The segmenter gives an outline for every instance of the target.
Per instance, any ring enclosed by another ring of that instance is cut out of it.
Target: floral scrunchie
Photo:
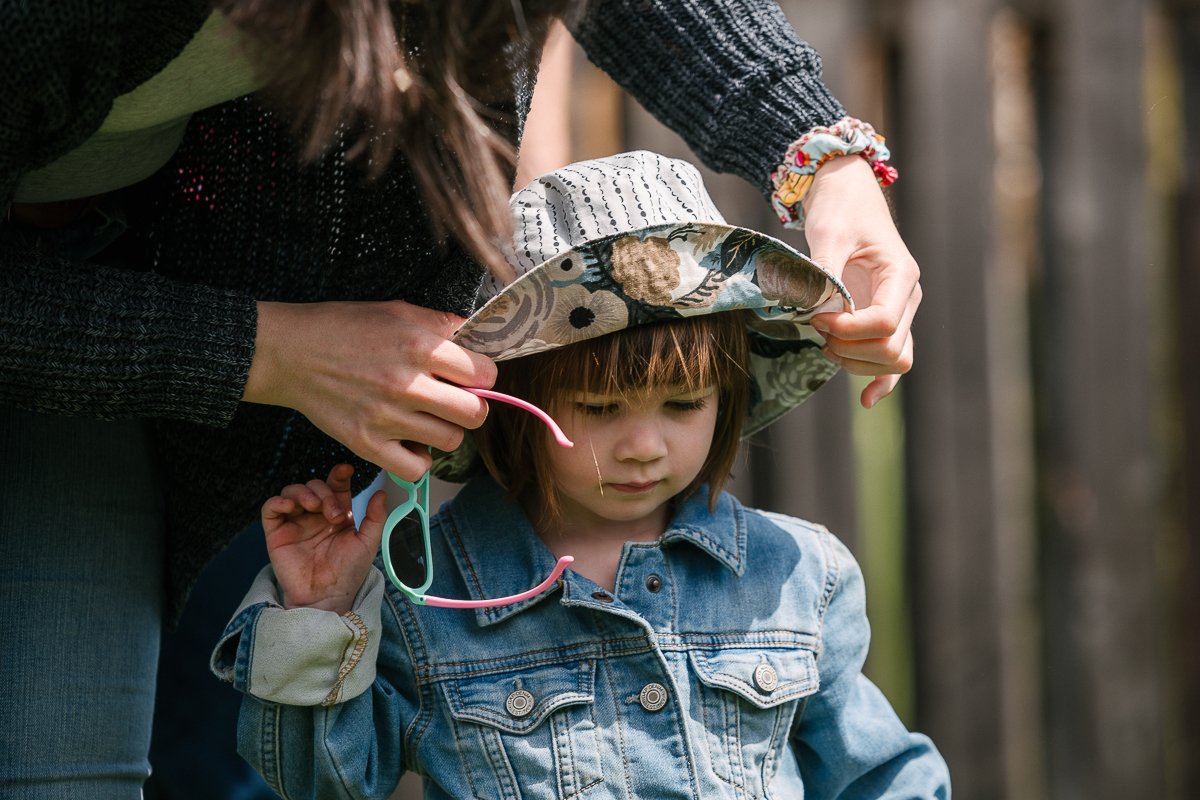
[[[891,185],[898,177],[898,171],[886,163],[891,155],[883,136],[879,135],[870,124],[851,117],[844,117],[831,125],[814,128],[802,136],[787,149],[783,162],[771,176],[775,189],[771,196],[771,204],[785,227],[798,229],[803,228],[804,214],[801,202],[811,187],[816,171],[828,161],[837,156],[858,154],[868,161],[880,185],[884,187]]]

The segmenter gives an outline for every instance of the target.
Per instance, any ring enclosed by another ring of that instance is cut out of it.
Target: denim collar
[[[439,514],[445,538],[471,598],[501,597],[522,592],[544,580],[556,564],[556,558],[535,533],[519,505],[507,499],[504,490],[489,477],[477,477],[468,482]],[[743,506],[728,493],[720,495],[714,512],[708,510],[708,487],[704,486],[680,505],[660,540],[662,544],[689,543],[724,565],[740,578],[745,569],[747,541]],[[562,586],[517,604],[476,610],[477,623],[482,626],[499,622],[545,600]]]

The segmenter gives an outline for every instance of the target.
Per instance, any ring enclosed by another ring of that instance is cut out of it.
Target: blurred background
[[[746,448],[733,489],[746,503],[824,522],[851,546],[866,571],[873,639],[868,671],[911,726],[931,734],[951,765],[956,798],[1037,800],[1193,798],[1200,780],[1200,589],[1193,578],[1200,563],[1200,356],[1200,288],[1200,210],[1195,129],[1200,111],[1200,3],[1177,0],[946,1],[782,0],[795,27],[824,57],[826,82],[852,115],[871,121],[886,136],[901,176],[890,195],[901,232],[923,270],[925,298],[915,322],[916,366],[894,395],[869,412],[855,402],[864,382],[844,376]],[[521,165],[524,180],[573,160],[642,147],[696,160],[687,149],[592,66],[564,33],[548,49]],[[709,187],[729,221],[775,234],[804,249],[803,236],[784,233],[760,194],[736,178],[706,174]]]
[[[1192,800],[1200,792],[1200,446],[1200,307],[1200,0],[781,0],[796,29],[824,55],[826,82],[848,110],[886,135],[901,177],[889,194],[901,232],[923,271],[924,300],[915,321],[916,365],[894,394],[868,412],[856,404],[864,381],[844,375],[744,448],[733,489],[745,503],[822,522],[848,543],[865,569],[873,640],[867,670],[910,726],[930,734],[950,763],[955,797],[973,800]],[[687,149],[590,64],[562,31],[548,48],[521,157],[521,182],[572,161],[642,148],[695,160]],[[179,706],[209,693],[182,691],[182,672],[162,670],[158,721],[212,719],[216,733],[176,732],[176,756],[203,771],[191,743],[231,742],[237,699],[230,689],[221,716]],[[709,188],[728,221],[774,234],[805,250],[802,235],[783,231],[761,194],[737,178],[705,174]],[[419,779],[407,777],[393,800],[420,798]],[[216,635],[205,632],[190,649],[206,655]],[[194,685],[215,685],[196,656]],[[258,553],[245,580],[263,563],[261,534],[250,532]],[[434,500],[446,499],[455,487],[440,484]],[[151,785],[147,798],[175,796]]]

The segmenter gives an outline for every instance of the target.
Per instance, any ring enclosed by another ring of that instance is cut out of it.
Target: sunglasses
[[[388,472],[389,479],[407,493],[405,499],[391,511],[385,523],[381,547],[386,574],[393,585],[415,604],[451,608],[484,608],[511,605],[536,596],[550,588],[573,561],[573,556],[561,556],[547,578],[536,586],[519,594],[498,598],[478,600],[458,600],[433,596],[425,593],[434,578],[429,528],[429,474],[428,470],[418,481],[410,482]],[[557,443],[565,448],[573,446],[556,422],[543,410],[519,398],[490,390],[463,387],[482,398],[507,403],[532,413],[549,427]]]

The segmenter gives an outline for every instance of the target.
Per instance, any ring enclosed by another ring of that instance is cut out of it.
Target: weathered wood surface
[[[1046,223],[1044,284],[1038,316],[1043,447],[1041,469],[1045,514],[1044,579],[1049,747],[1052,793],[1057,800],[1164,796],[1157,584],[1154,553],[1159,522],[1159,462],[1150,437],[1151,356],[1146,327],[1155,310],[1149,277],[1143,83],[1145,4],[1137,0],[1109,0],[1101,12],[1088,0],[1059,0],[1049,5],[1043,71]]]
[[[994,129],[994,84],[990,58],[996,3],[980,0],[950,3],[927,0],[912,3],[897,21],[896,144],[903,177],[896,190],[901,230],[923,270],[925,297],[915,328],[917,367],[906,381],[906,433],[913,624],[917,656],[918,722],[934,738],[950,763],[956,795],[973,798],[1044,797],[1033,606],[1032,432],[1026,355],[1023,264],[998,254],[1002,224],[996,196],[997,138]]]
[[[1176,493],[1182,505],[1171,598],[1175,602],[1169,615],[1171,651],[1175,656],[1170,685],[1177,694],[1175,739],[1164,748],[1172,788],[1180,792],[1200,785],[1200,637],[1196,633],[1200,614],[1200,534],[1200,346],[1200,316],[1195,310],[1200,307],[1200,3],[1195,0],[1175,0],[1170,5],[1167,23],[1174,34],[1168,43],[1175,46],[1171,54],[1179,58],[1178,72],[1182,105],[1182,139],[1177,144],[1182,165],[1178,186],[1178,221],[1170,243],[1178,248],[1171,289],[1175,363],[1175,373],[1179,381],[1180,441],[1177,451],[1181,462]]]
[[[784,10],[824,57],[827,81],[853,114],[875,121],[892,143],[902,177],[892,196],[903,235],[922,267],[925,298],[914,327],[918,364],[891,402],[903,405],[906,595],[883,595],[909,609],[917,696],[911,722],[932,735],[951,765],[957,798],[1059,800],[1191,797],[1200,775],[1200,587],[1200,355],[1200,234],[1200,1],[1165,0],[1182,90],[1186,155],[1175,227],[1149,217],[1145,151],[1165,144],[1147,139],[1145,19],[1150,6],[1142,0],[843,0],[783,0]],[[733,488],[749,502],[827,523],[872,567],[879,509],[862,510],[864,463],[876,442],[853,442],[852,387],[842,378],[753,444]],[[688,149],[576,56],[571,157],[590,157],[641,146],[689,158]],[[1169,348],[1176,356],[1179,472],[1173,506],[1163,489],[1167,460],[1151,426],[1157,394],[1171,393],[1148,322],[1173,318]],[[708,175],[709,187],[730,221],[780,233],[760,195],[733,177]],[[1178,531],[1167,556],[1177,582],[1165,586],[1154,556],[1165,529]],[[901,671],[906,654],[896,651],[883,663]],[[1170,256],[1180,265],[1172,272],[1153,262]],[[803,249],[802,236],[781,235]]]

